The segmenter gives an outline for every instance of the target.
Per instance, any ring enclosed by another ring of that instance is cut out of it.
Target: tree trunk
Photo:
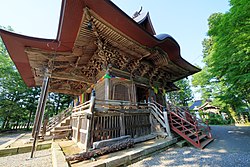
[[[7,117],[4,117],[4,120],[1,127],[3,130],[7,121]]]
[[[67,161],[84,160],[90,159],[90,158],[102,155],[113,152],[123,149],[133,147],[134,145],[134,140],[132,139],[129,139],[119,142],[116,143],[109,146],[108,146],[98,149],[87,152],[85,152],[68,156],[66,158]]]
[[[31,120],[32,114],[32,109],[29,114],[28,122],[26,128],[28,131],[29,129],[29,128]]]
[[[18,129],[19,121],[17,119],[16,128],[15,127],[16,131]]]
[[[237,115],[236,108],[234,105],[230,104],[231,112],[230,113],[232,117],[236,124],[237,123],[238,123],[239,120]]]
[[[29,130],[30,125],[32,118],[32,116],[36,115],[34,114],[36,113],[32,111],[35,111],[35,108],[33,108],[33,105],[31,105],[29,114],[28,123],[26,129]],[[33,98],[36,102],[36,98],[37,92],[33,92]],[[35,104],[37,103],[35,102],[34,102]]]
[[[58,98],[55,111],[56,116],[58,113],[60,103],[61,97],[60,93],[59,95],[58,93]]]
[[[9,126],[9,118],[7,116],[7,120],[4,126],[4,129],[7,129]]]

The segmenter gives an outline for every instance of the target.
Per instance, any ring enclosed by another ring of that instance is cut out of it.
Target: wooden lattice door
[[[116,84],[115,86],[114,84],[113,93],[113,100],[119,100],[126,101],[130,101],[129,90],[127,86],[122,84]]]

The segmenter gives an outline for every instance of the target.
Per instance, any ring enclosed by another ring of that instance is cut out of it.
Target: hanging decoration
[[[108,74],[106,74],[102,77],[105,79],[110,79],[112,77]]]
[[[79,99],[80,104],[84,103],[84,93],[80,95],[79,97],[80,101]]]
[[[166,93],[166,91],[163,87],[163,95],[167,94]]]
[[[152,89],[153,89],[155,94],[158,94],[158,87],[154,87],[153,85]]]
[[[112,78],[118,79],[124,81],[130,81],[130,80],[125,78],[119,77],[112,75],[106,74],[96,82],[98,83],[104,80],[105,79],[114,79]]]

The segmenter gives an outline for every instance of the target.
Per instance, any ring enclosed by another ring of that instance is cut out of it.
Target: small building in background
[[[209,114],[210,113],[211,115],[211,113],[220,115],[220,108],[210,104],[210,102],[205,102],[202,106],[198,107],[198,110],[200,110],[204,113],[208,113]]]

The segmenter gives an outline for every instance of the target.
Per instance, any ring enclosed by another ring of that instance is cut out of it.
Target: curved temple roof
[[[63,57],[67,57],[67,61],[74,61],[73,56],[78,54],[75,66],[73,67],[77,68],[79,63],[84,66],[92,59],[89,57],[93,56],[98,48],[91,45],[88,43],[95,43],[98,39],[96,35],[98,31],[102,37],[109,37],[104,31],[112,30],[119,38],[123,37],[127,41],[126,44],[119,45],[119,42],[111,44],[115,45],[125,53],[135,55],[145,54],[148,56],[147,60],[152,61],[159,52],[151,53],[152,49],[160,50],[160,52],[164,52],[167,56],[168,61],[172,63],[172,65],[184,71],[170,81],[173,82],[182,78],[186,77],[199,71],[200,70],[183,59],[180,55],[180,47],[176,41],[171,36],[166,34],[154,35],[143,28],[136,22],[122,11],[109,0],[77,0],[71,1],[63,0],[62,3],[58,33],[56,39],[44,39],[36,38],[20,35],[2,30],[0,30],[0,34],[12,59],[26,84],[29,86],[41,85],[41,75],[42,67],[47,66],[43,63],[50,59],[50,55],[54,54],[59,55],[58,59],[59,63]],[[89,27],[93,29],[101,28],[90,34],[84,26],[90,22],[90,20],[94,27]],[[77,76],[72,81],[79,81],[83,80],[85,84],[91,84],[92,81],[83,77]],[[136,46],[128,52],[125,51],[132,46],[125,45],[129,42]],[[81,46],[83,48],[82,53],[83,57],[79,57],[78,51]],[[160,70],[169,71],[170,68],[165,67]],[[37,62],[41,62],[40,66],[37,66]],[[79,44],[79,41],[83,41],[84,44]],[[70,78],[70,76],[66,76],[64,79]],[[81,64],[80,59],[85,62]],[[149,30],[153,32],[153,27]],[[85,85],[80,85],[81,89]],[[114,39],[110,39],[110,41],[114,41]],[[81,94],[77,92],[73,94]],[[72,64],[67,65],[72,67]]]

